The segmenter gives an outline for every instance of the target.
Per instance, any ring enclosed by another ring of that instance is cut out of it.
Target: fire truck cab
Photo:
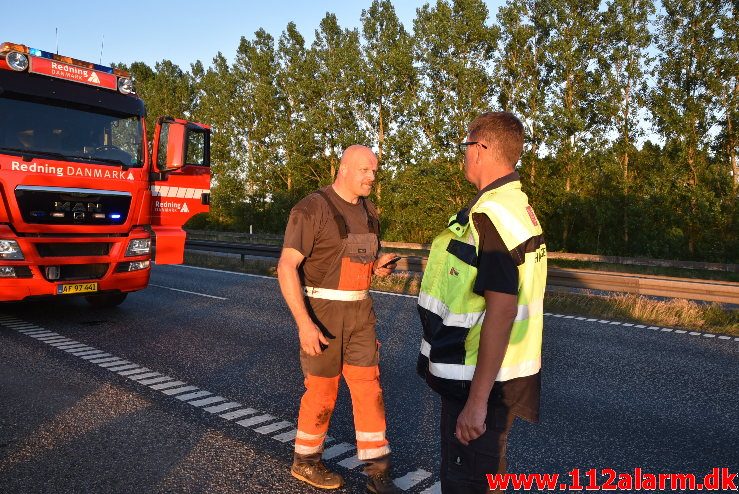
[[[146,137],[144,102],[135,94],[130,75],[124,71],[61,56],[14,43],[1,43],[0,48],[0,302],[32,298],[83,295],[94,306],[119,305],[129,293],[148,286],[152,261],[163,265],[183,262],[185,235],[182,225],[195,214],[208,211],[210,192],[210,128],[206,125],[165,117],[158,118],[150,151]]]

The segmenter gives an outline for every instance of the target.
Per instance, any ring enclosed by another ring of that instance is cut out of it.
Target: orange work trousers
[[[310,298],[306,298],[306,304],[313,320],[319,327],[330,343],[319,356],[309,356],[301,351],[301,365],[304,373],[306,390],[301,400],[295,446],[296,459],[317,461],[320,457],[337,397],[340,376],[343,375],[351,394],[357,445],[357,458],[372,463],[372,460],[386,458],[390,451],[387,439],[384,406],[379,378],[378,347],[375,330],[376,319],[372,307],[372,301],[370,297],[359,301],[338,301]]]

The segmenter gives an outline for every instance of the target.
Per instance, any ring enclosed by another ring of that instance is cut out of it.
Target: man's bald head
[[[375,154],[369,147],[357,144],[347,147],[344,151],[341,157],[339,169],[334,184],[335,190],[345,199],[351,202],[356,202],[360,196],[364,197],[368,196],[374,183],[377,169],[377,159]]]
[[[368,147],[363,145],[355,144],[346,148],[342,154],[340,165],[344,165],[353,163],[364,159],[362,158],[377,161],[377,159],[373,151]]]

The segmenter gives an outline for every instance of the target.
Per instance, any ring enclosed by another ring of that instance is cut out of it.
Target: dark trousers
[[[458,441],[454,434],[458,417],[466,403],[442,397],[441,423],[440,427],[441,441],[441,489],[443,494],[472,494],[494,492],[489,489],[486,474],[506,473],[506,450],[508,434],[515,416],[500,407],[489,406],[488,410],[485,433],[465,446]]]

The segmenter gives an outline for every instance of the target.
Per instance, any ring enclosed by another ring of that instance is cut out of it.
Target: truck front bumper
[[[102,292],[130,292],[144,289],[150,280],[150,255],[125,256],[130,240],[149,238],[149,233],[139,227],[124,235],[114,236],[34,237],[17,236],[6,226],[0,226],[0,238],[15,240],[20,246],[24,256],[24,260],[0,260],[0,302],[23,300],[30,297],[49,296],[62,296],[64,285],[85,285],[87,290],[94,285],[95,291],[78,293],[84,295]],[[132,271],[131,267],[140,268]]]

